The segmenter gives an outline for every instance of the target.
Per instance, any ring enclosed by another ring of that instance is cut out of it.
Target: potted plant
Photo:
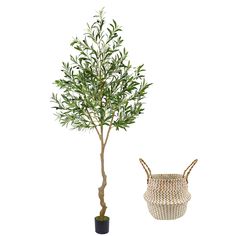
[[[70,62],[63,62],[63,66],[62,71],[65,77],[54,81],[60,92],[52,94],[52,100],[55,104],[56,114],[59,121],[62,126],[70,126],[75,129],[79,130],[94,129],[100,142],[101,151],[100,155],[102,179],[102,183],[98,190],[101,208],[99,216],[95,217],[95,229],[97,233],[103,234],[109,232],[109,218],[105,215],[107,207],[104,196],[104,191],[107,184],[107,178],[104,167],[104,155],[107,144],[112,128],[117,130],[124,129],[126,130],[144,110],[143,105],[143,99],[150,84],[145,81],[143,65],[132,67],[130,61],[127,59],[128,53],[122,46],[123,40],[119,35],[121,28],[114,19],[110,24],[106,25],[104,11],[100,10],[94,17],[95,21],[91,24],[87,24],[87,31],[81,41],[76,36],[70,45],[76,50],[76,55],[70,55]]]

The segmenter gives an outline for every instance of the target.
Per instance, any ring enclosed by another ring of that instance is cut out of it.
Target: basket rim
[[[183,176],[183,175],[175,173],[163,173],[159,174],[153,174],[151,175],[151,179],[156,180],[173,180],[186,179]]]

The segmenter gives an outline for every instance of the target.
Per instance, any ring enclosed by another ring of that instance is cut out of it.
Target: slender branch
[[[112,126],[113,120],[114,120],[115,112],[114,112],[112,116],[111,122],[110,122],[106,137],[105,139],[104,146],[105,147],[107,143],[109,136]]]
[[[86,107],[86,110],[91,121],[95,128],[100,140],[101,140],[101,135],[98,130],[98,129],[93,120],[90,114],[90,113]]]
[[[101,139],[102,145],[104,145],[104,139],[103,130],[103,126],[102,124],[100,129]]]

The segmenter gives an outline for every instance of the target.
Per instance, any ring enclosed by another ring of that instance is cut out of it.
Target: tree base
[[[105,234],[109,232],[109,219],[110,221],[109,217],[106,216],[102,217],[98,216],[96,217],[95,218],[95,232],[99,234]]]

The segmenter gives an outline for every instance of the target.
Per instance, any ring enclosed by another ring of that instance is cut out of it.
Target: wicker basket
[[[152,174],[150,169],[146,163],[141,159],[139,159],[147,175],[147,190],[144,195],[144,199],[146,200],[150,214],[156,219],[163,220],[169,220],[176,219],[184,215],[186,211],[188,201],[191,199],[191,195],[188,191],[188,177],[193,167],[197,162],[197,159],[192,162],[187,168],[182,175],[180,174]]]

